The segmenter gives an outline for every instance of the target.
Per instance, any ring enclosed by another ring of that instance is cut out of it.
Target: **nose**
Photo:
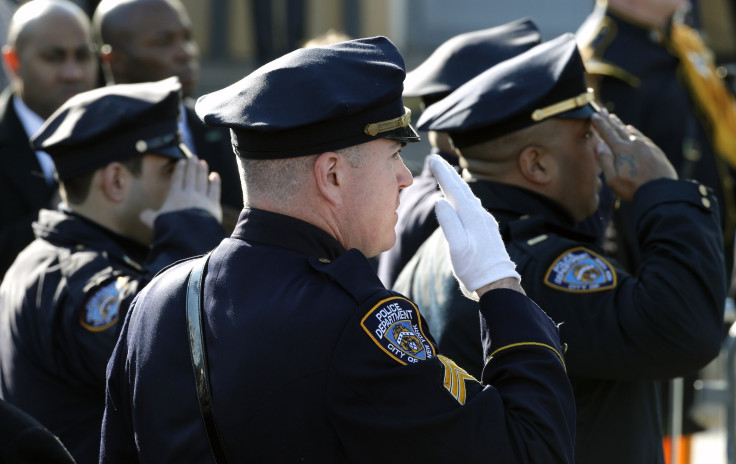
[[[81,79],[84,75],[83,64],[74,58],[72,57],[65,60],[60,70],[60,74],[63,79],[69,81],[76,81]]]
[[[413,177],[410,170],[406,166],[402,159],[400,170],[397,177],[399,184],[399,189],[403,189],[413,184]]]
[[[605,141],[595,132],[593,145],[596,156],[599,159],[602,154],[611,154],[611,149]]]
[[[184,61],[189,61],[197,58],[199,53],[198,47],[194,40],[184,38],[179,41],[176,47],[175,55],[179,60]]]

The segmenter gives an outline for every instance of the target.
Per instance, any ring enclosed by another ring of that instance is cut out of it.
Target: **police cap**
[[[114,161],[122,161],[139,155],[152,153],[175,158],[192,156],[182,143],[178,127],[181,85],[176,77],[157,82],[113,85],[77,94],[68,100],[48,118],[31,140],[34,149],[46,151],[54,161],[59,179],[63,180],[98,169]]]
[[[484,142],[538,123],[550,117],[588,119],[598,108],[594,101],[593,91],[586,86],[585,71],[574,36],[570,34],[565,34],[555,39],[541,44],[482,73],[439,102],[427,108],[420,118],[417,125],[420,129],[448,132],[457,148],[463,148]]]
[[[319,47],[298,49],[263,66],[239,81],[223,89],[200,97],[194,107],[198,115],[207,125],[229,127],[233,145],[241,157],[259,159],[287,158],[314,154],[347,147],[386,137],[402,142],[414,142],[420,139],[410,124],[410,111],[403,106],[402,94],[405,71],[403,58],[396,47],[386,37],[374,37],[343,42]]]
[[[519,54],[542,42],[541,35],[535,23],[530,18],[523,18],[499,26],[458,35],[441,44],[428,58],[412,71],[407,74],[404,86],[404,97],[421,97],[426,107],[438,101],[471,79],[494,65]]]

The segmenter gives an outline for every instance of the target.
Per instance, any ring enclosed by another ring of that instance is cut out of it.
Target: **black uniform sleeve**
[[[492,458],[497,463],[551,462],[572,462],[575,430],[574,400],[562,358],[556,325],[529,299],[517,291],[499,289],[487,293],[480,300],[480,310],[484,350],[487,360],[481,383],[449,359],[438,354],[413,303],[395,294],[369,304],[358,312],[361,319],[350,324],[336,349],[329,380],[328,406],[332,420],[350,460],[356,462],[378,462],[385,459],[442,462],[470,462]]]
[[[74,379],[97,388],[104,383],[105,367],[118,337],[120,325],[134,297],[153,277],[159,270],[179,260],[205,253],[216,246],[224,236],[224,230],[213,217],[202,210],[190,209],[164,214],[156,219],[154,230],[154,242],[149,253],[147,265],[143,273],[127,272],[117,269],[107,268],[88,280],[84,289],[70,289],[68,299],[64,304],[73,307],[61,313],[68,315],[64,334],[58,336],[74,338],[62,345],[70,348],[62,361],[68,364],[66,372],[76,372]]]
[[[191,208],[186,210],[163,214],[158,217],[154,224],[154,240],[146,264],[150,279],[156,273],[165,267],[179,260],[206,253],[214,248],[225,236],[224,230],[214,217],[204,210]]]
[[[7,402],[0,400],[0,462],[8,464],[38,463],[57,464],[73,464],[74,460],[60,440],[34,418]]]
[[[570,249],[550,248],[538,262],[532,260],[529,269],[521,269],[527,293],[537,301],[542,302],[552,318],[561,324],[561,337],[569,346],[567,357],[571,375],[582,377],[629,379],[663,378],[687,374],[703,366],[717,354],[720,346],[726,287],[723,247],[717,203],[714,197],[704,186],[684,181],[659,180],[648,183],[640,188],[635,197],[636,230],[643,258],[635,276],[627,274],[591,250],[584,248]],[[601,286],[576,286],[564,283],[564,273],[584,272],[584,267],[571,264],[574,253],[587,254],[590,264],[598,263],[598,272],[604,275]],[[543,248],[544,242],[534,246]]]

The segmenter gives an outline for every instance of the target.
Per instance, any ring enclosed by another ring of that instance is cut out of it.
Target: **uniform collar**
[[[639,21],[635,18],[629,16],[624,13],[608,7],[606,11],[606,16],[616,23],[616,28],[615,32],[619,35],[626,37],[630,37],[639,42],[651,42],[657,44],[662,44],[668,35],[671,24],[671,18],[664,26],[659,28],[650,26]]]
[[[575,230],[576,223],[573,217],[557,202],[543,195],[521,187],[484,180],[470,181],[473,192],[480,198],[483,205],[494,214],[495,218],[499,221],[502,231],[513,221],[527,216],[539,217],[548,229],[567,236],[574,236],[585,241],[594,241],[594,237]]]
[[[36,237],[66,246],[82,249],[87,248],[106,253],[109,257],[118,259],[139,270],[145,261],[150,248],[145,245],[118,234],[85,217],[65,208],[60,208],[59,211],[41,209],[39,213],[39,219],[33,226]]]
[[[307,256],[334,260],[347,250],[332,236],[320,228],[301,220],[288,216],[268,211],[245,207],[242,211],[232,237],[263,244],[276,246],[289,249]]]

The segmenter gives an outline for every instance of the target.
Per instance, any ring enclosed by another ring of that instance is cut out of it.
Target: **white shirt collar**
[[[14,107],[19,118],[24,128],[29,139],[40,129],[43,124],[44,120],[29,108],[18,95],[13,95],[13,101]]]
[[[18,95],[13,95],[13,102],[14,108],[26,133],[28,140],[40,129],[44,122],[44,120],[28,107]],[[46,152],[38,150],[36,155],[43,171],[47,183],[52,184],[55,182],[54,178],[55,166],[51,157]]]
[[[193,137],[190,129],[187,123],[187,110],[183,100],[180,106],[180,118],[178,122],[178,127],[181,134],[182,142],[188,147],[190,151],[196,155],[200,155],[195,150]]]

